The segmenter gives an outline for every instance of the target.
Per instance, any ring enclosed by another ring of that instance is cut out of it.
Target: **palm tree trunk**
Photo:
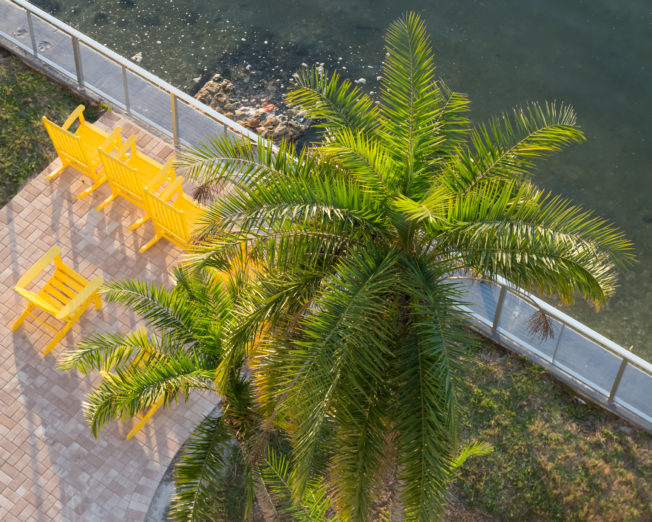
[[[400,480],[398,476],[399,472],[399,465],[396,457],[395,456],[392,468],[392,474],[389,487],[390,491],[390,499],[389,522],[401,522],[403,519],[403,508],[400,496]]]
[[[275,506],[257,467],[256,469],[252,469],[252,477],[255,496],[261,511],[266,522],[280,522],[280,518]]]

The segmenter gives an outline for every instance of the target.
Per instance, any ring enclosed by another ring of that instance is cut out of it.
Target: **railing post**
[[[33,26],[32,17],[30,10],[26,10],[26,14],[28,26],[29,29],[32,46],[33,52],[35,56],[38,56],[38,52],[36,42]]]
[[[506,287],[501,285],[501,289],[498,300],[494,316],[492,327],[492,333],[496,333],[500,317],[502,310],[504,299],[507,291]]]
[[[177,105],[175,93],[171,92],[170,94],[171,104],[172,127],[173,135],[173,140],[175,149],[178,148],[179,142],[178,136],[177,117]]]
[[[617,374],[615,378],[608,398],[609,403],[613,402],[616,393],[628,362],[627,359],[623,359]]]
[[[124,65],[121,66],[122,71],[123,81],[124,96],[125,102],[125,107],[128,113],[129,111],[130,113],[130,103],[128,89],[128,84],[127,71]]]
[[[71,36],[72,42],[74,61],[76,70],[77,80],[79,87],[83,87],[83,74],[81,58],[79,45],[79,41],[76,36]]]
[[[556,357],[560,343],[561,337],[563,333],[566,326],[566,323],[562,322],[561,325],[554,351],[553,353],[551,362],[554,364],[556,359]]]

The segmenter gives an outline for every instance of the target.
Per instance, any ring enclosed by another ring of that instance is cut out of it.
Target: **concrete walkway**
[[[87,278],[100,275],[106,280],[137,278],[167,283],[169,269],[183,253],[164,239],[142,255],[137,250],[155,233],[150,221],[132,233],[126,228],[141,212],[120,197],[99,213],[94,207],[111,193],[107,184],[78,202],[74,196],[89,185],[89,179],[70,168],[49,183],[44,176],[59,166],[58,159],[28,183],[0,213],[0,521],[19,520],[142,521],[157,486],[171,460],[196,423],[214,407],[215,397],[196,395],[168,410],[161,409],[133,439],[126,441],[125,436],[133,425],[132,421],[108,425],[97,439],[93,438],[81,410],[87,392],[101,379],[98,375],[88,377],[58,369],[55,357],[94,331],[119,331],[131,328],[136,324],[135,318],[123,309],[104,303],[99,312],[90,307],[63,341],[45,358],[41,351],[53,334],[30,316],[14,334],[9,329],[27,303],[12,289],[17,280],[41,255],[54,245],[61,246],[63,260]],[[137,133],[139,149],[163,162],[173,153],[172,147],[109,111],[96,124],[108,130],[120,124],[123,138]]]

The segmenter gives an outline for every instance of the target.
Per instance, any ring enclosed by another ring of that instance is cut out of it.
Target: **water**
[[[264,77],[272,89],[285,90],[291,73],[305,63],[324,62],[327,68],[338,67],[352,79],[365,78],[367,90],[375,91],[382,57],[382,38],[387,25],[409,8],[422,14],[431,32],[438,63],[438,73],[453,89],[470,94],[473,118],[479,120],[531,100],[562,100],[575,107],[588,140],[541,164],[536,182],[615,222],[636,244],[639,263],[622,276],[619,291],[599,313],[580,303],[565,311],[610,338],[652,360],[650,313],[652,301],[652,124],[652,6],[648,0],[613,1],[609,0],[490,1],[458,0],[301,0],[250,0],[231,2],[220,0],[39,0],[38,4],[126,57],[142,55],[141,65],[188,92],[215,71],[240,75],[247,64],[252,84]]]

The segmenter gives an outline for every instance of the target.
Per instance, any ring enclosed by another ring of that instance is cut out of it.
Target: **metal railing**
[[[513,287],[502,279],[496,284],[468,281],[464,283],[468,291],[466,308],[476,328],[501,344],[530,358],[586,396],[652,433],[652,365],[539,299]],[[206,136],[231,132],[257,141],[258,136],[140,67],[23,0],[0,0],[0,37],[52,67],[83,88],[120,107],[135,119],[157,129],[174,140],[174,144],[195,144]],[[536,310],[545,311],[552,327],[552,335],[544,339],[528,330],[528,319]]]
[[[652,433],[652,364],[639,357],[540,299],[515,287],[501,277],[496,284],[461,278],[460,282],[468,289],[465,309],[476,328],[502,345],[526,356],[542,366],[587,397]],[[549,335],[542,335],[531,328],[530,319],[534,313],[544,313],[550,330]]]
[[[79,88],[86,89],[125,111],[135,119],[153,127],[173,139],[175,146],[196,144],[206,136],[230,132],[256,141],[259,137],[250,131],[149,72],[45,12],[23,0],[0,0],[0,37],[13,44],[54,69],[77,84]]]

